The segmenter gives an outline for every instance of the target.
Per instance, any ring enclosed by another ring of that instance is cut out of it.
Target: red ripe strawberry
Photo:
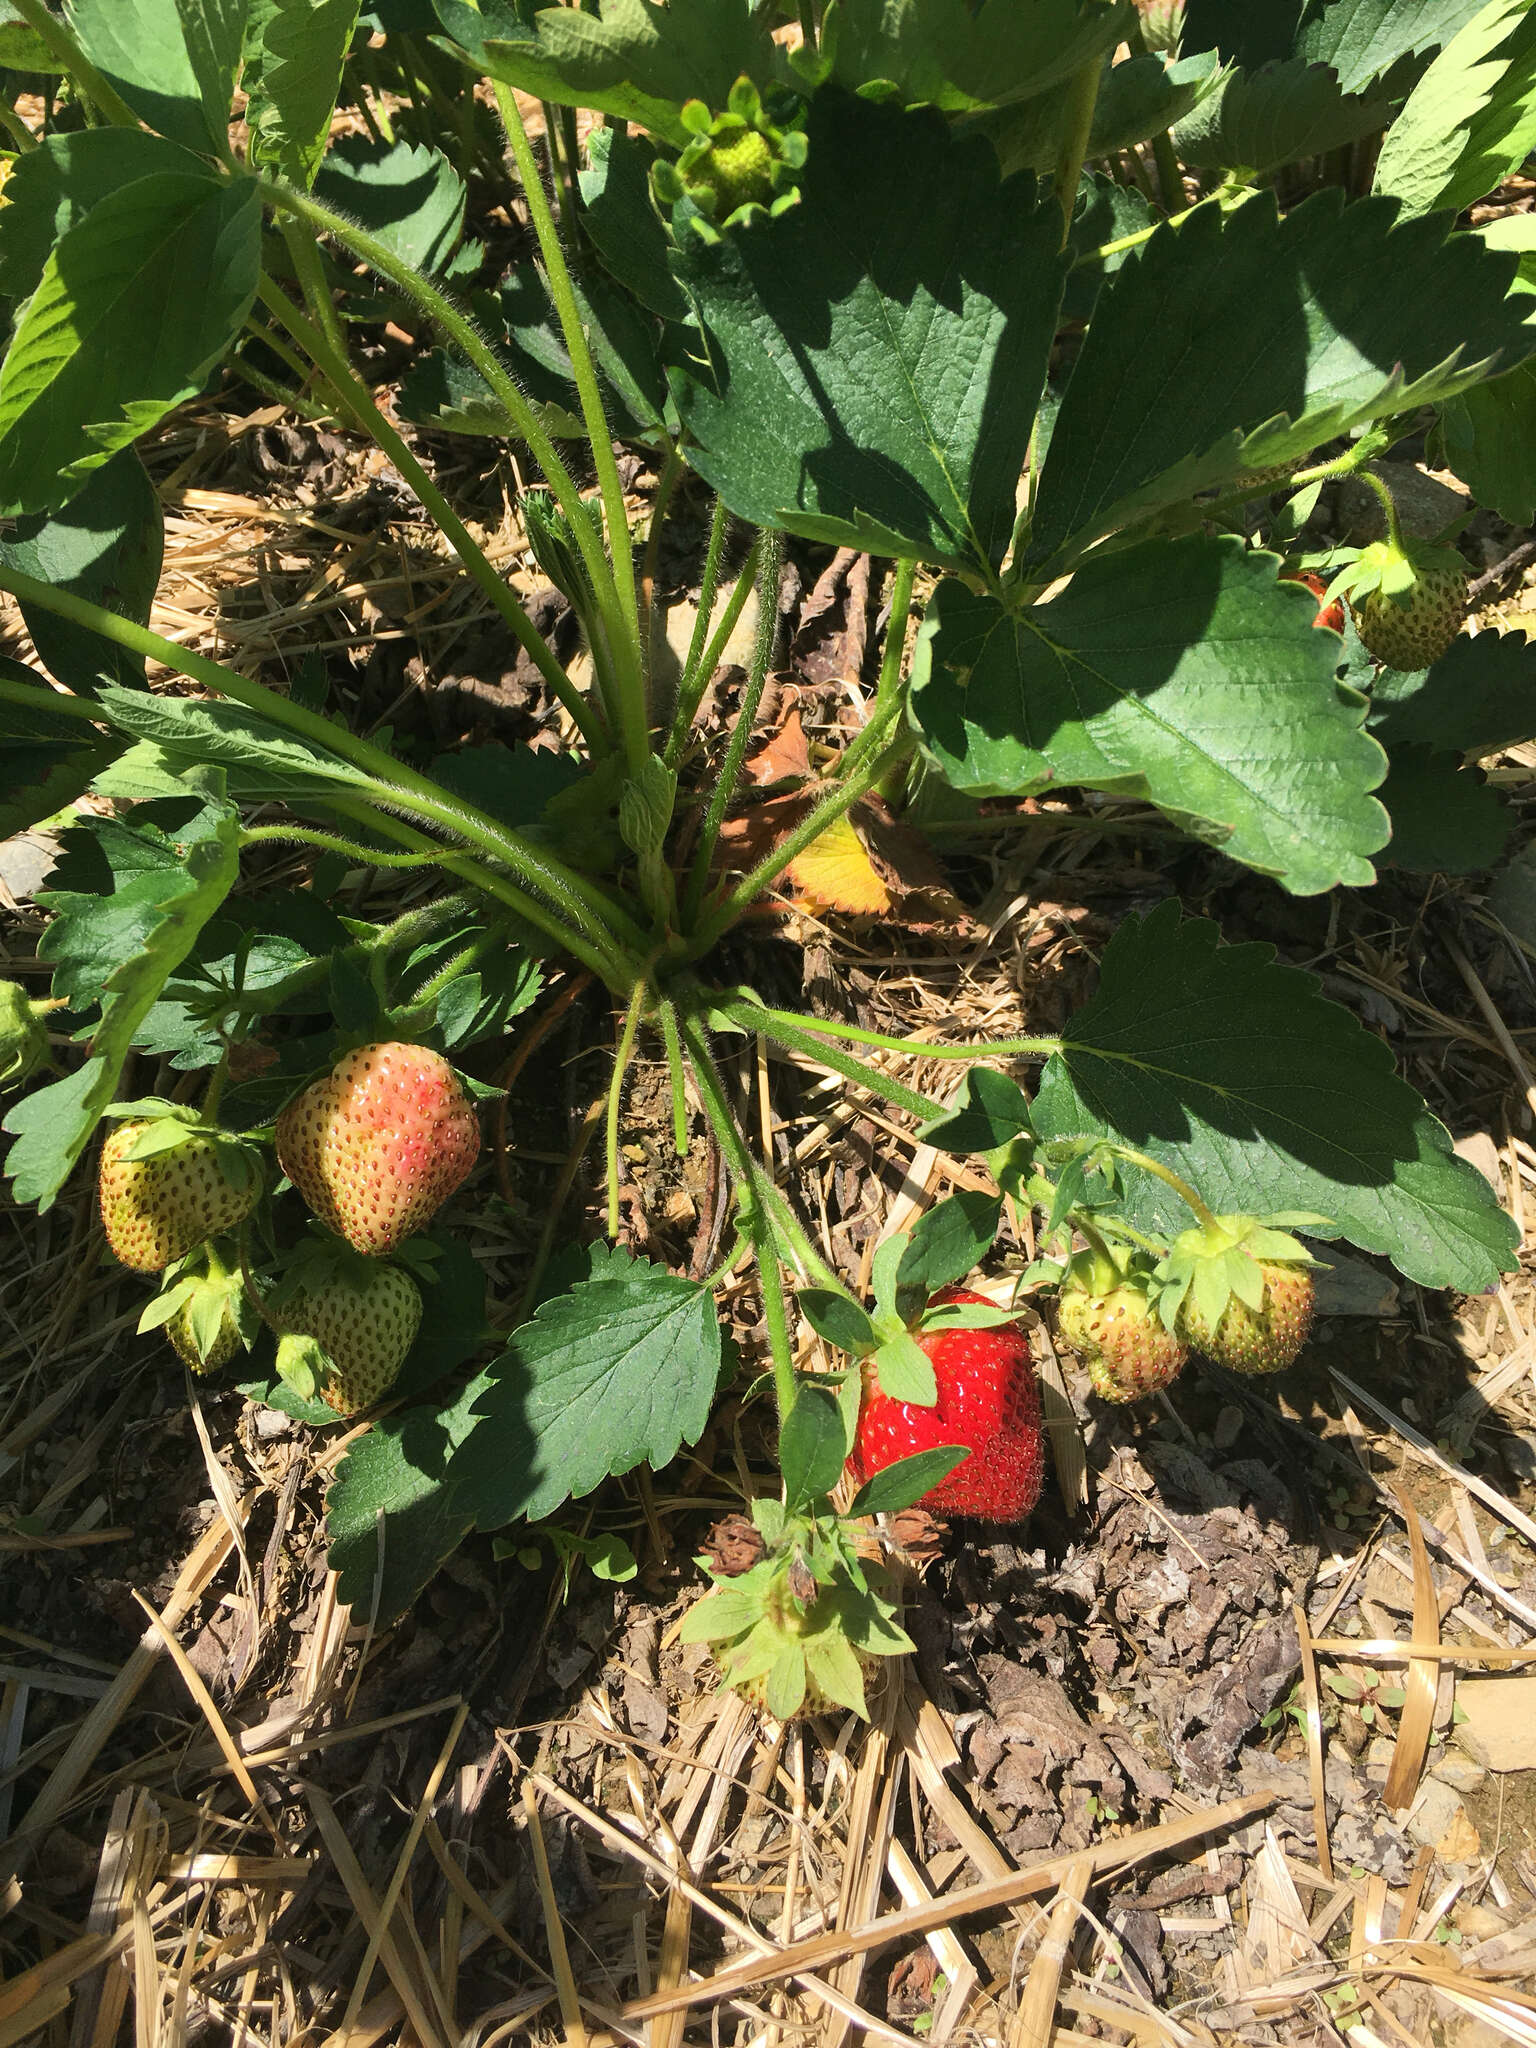
[[[310,1085],[284,1108],[276,1124],[278,1160],[316,1215],[358,1250],[374,1257],[387,1254],[426,1222],[471,1172],[482,1141],[475,1111],[448,1062],[426,1047],[398,1042],[363,1046],[343,1057],[330,1075]]]
[[[122,1263],[137,1271],[160,1271],[204,1241],[240,1222],[252,1210],[260,1191],[260,1178],[247,1152],[189,1126],[185,1138],[140,1160],[124,1156],[157,1120],[138,1118],[117,1125],[104,1142],[99,1169],[99,1192],[102,1220],[110,1246]]]
[[[392,1385],[415,1338],[422,1314],[421,1296],[411,1277],[397,1266],[380,1265],[359,1276],[294,1287],[271,1310],[273,1321],[286,1332],[315,1339],[335,1370],[320,1377],[318,1396],[338,1414],[347,1415],[378,1401]]]
[[[1057,1308],[1058,1333],[1086,1366],[1095,1392],[1105,1401],[1125,1403],[1159,1391],[1175,1379],[1189,1356],[1185,1344],[1164,1326],[1144,1288],[1126,1283],[1101,1292],[1069,1282],[1062,1287]]]
[[[1335,599],[1331,602],[1322,603],[1312,622],[1315,628],[1326,628],[1342,635],[1345,624],[1345,609],[1342,599]],[[1280,580],[1302,584],[1320,600],[1326,600],[1327,587],[1322,577],[1312,572],[1295,571],[1282,574]]]
[[[898,1460],[938,1445],[955,1444],[969,1448],[970,1456],[921,1500],[930,1511],[1008,1523],[1020,1521],[1038,1501],[1045,1469],[1040,1397],[1025,1332],[1017,1323],[988,1328],[913,1332],[936,1373],[937,1401],[932,1409],[894,1400],[881,1393],[870,1366],[865,1368],[865,1391],[849,1473],[859,1484]],[[992,1306],[983,1296],[964,1289],[945,1288],[928,1305],[952,1303]]]
[[[1250,1375],[1282,1371],[1294,1361],[1310,1330],[1316,1292],[1311,1271],[1306,1266],[1259,1259],[1258,1266],[1264,1282],[1264,1296],[1258,1309],[1251,1308],[1233,1293],[1213,1328],[1200,1310],[1192,1292],[1185,1299],[1178,1314],[1178,1328],[1191,1347],[1217,1363]]]

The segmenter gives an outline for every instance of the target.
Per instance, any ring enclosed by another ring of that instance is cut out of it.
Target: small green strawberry
[[[0,980],[0,1089],[18,1087],[50,1059],[50,1046],[43,1018],[64,1006],[62,999],[33,999],[16,983]]]
[[[760,1671],[745,1679],[733,1679],[731,1653],[724,1646],[717,1646],[713,1654],[723,1680],[737,1691],[762,1715],[774,1716],[769,1700],[769,1673]],[[834,1711],[849,1711],[847,1701],[838,1699],[826,1691],[807,1666],[805,1677],[805,1689],[799,1705],[783,1717],[790,1722],[813,1719]],[[855,1650],[854,1655],[865,1688],[878,1671],[879,1659]]]
[[[1091,1251],[1079,1254],[1071,1264],[1058,1296],[1057,1323],[1060,1336],[1085,1364],[1095,1393],[1108,1402],[1125,1403],[1156,1393],[1173,1382],[1188,1358],[1187,1346],[1160,1321],[1149,1287],[1150,1274],[1136,1264],[1122,1271],[1103,1253]]]
[[[356,1254],[337,1241],[318,1238],[302,1248],[267,1306],[274,1326],[282,1332],[277,1357],[278,1371],[305,1398],[318,1398],[340,1415],[349,1415],[375,1403],[389,1391],[415,1339],[422,1315],[422,1298],[413,1278],[399,1266]]]
[[[1217,1363],[1247,1374],[1264,1374],[1283,1370],[1293,1363],[1309,1333],[1315,1303],[1315,1282],[1306,1265],[1268,1260],[1255,1261],[1262,1285],[1261,1301],[1253,1308],[1233,1293],[1219,1319],[1212,1326],[1193,1299],[1186,1302],[1178,1325],[1191,1347]]]
[[[159,1294],[148,1304],[137,1326],[141,1332],[160,1327],[176,1352],[193,1372],[203,1377],[225,1365],[242,1346],[248,1350],[260,1326],[260,1317],[245,1291],[241,1271],[231,1246],[210,1242],[183,1258],[168,1271]]]
[[[218,1129],[199,1123],[193,1111],[157,1100],[114,1107],[108,1114],[147,1110],[120,1124],[104,1142],[99,1169],[100,1209],[109,1244],[122,1263],[137,1271],[160,1271],[204,1241],[244,1220],[261,1192],[261,1176],[253,1150]]]
[[[1392,669],[1411,673],[1426,669],[1447,652],[1459,635],[1468,610],[1468,567],[1458,552],[1405,539],[1401,535],[1366,547],[1351,566],[1329,586],[1328,597],[1346,596],[1360,640],[1372,656]]]
[[[683,1644],[708,1644],[725,1685],[735,1688],[762,1711],[783,1722],[840,1707],[868,1718],[866,1683],[886,1659],[910,1652],[915,1645],[898,1623],[883,1564],[859,1555],[857,1526],[819,1508],[790,1512],[781,1501],[763,1498],[751,1502],[752,1522],[765,1542],[765,1554],[747,1570],[717,1578],[713,1591],[689,1610],[678,1633]]]
[[[1318,1225],[1324,1218],[1298,1215],[1262,1218],[1238,1214],[1215,1217],[1180,1234],[1157,1269],[1159,1314],[1184,1342],[1214,1362],[1250,1375],[1285,1370],[1297,1356],[1310,1329],[1315,1297],[1313,1270],[1318,1263],[1282,1224]]]

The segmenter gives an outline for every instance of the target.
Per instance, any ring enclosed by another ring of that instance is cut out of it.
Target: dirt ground
[[[840,1716],[782,1730],[720,1693],[675,1626],[703,1584],[693,1559],[773,1477],[758,1306],[745,1279],[724,1290],[745,1368],[700,1445],[665,1471],[610,1483],[557,1518],[573,1534],[622,1534],[640,1567],[623,1585],[562,1564],[549,1538],[471,1539],[403,1621],[384,1629],[338,1605],[324,1555],[324,1486],[347,1441],[188,1376],[159,1337],[134,1335],[143,1291],[102,1254],[84,1171],[50,1214],[6,1213],[0,1267],[0,2042],[500,2043],[940,2041],[1350,2043],[1536,2041],[1536,1293],[1525,1270],[1485,1300],[1428,1296],[1377,1261],[1340,1253],[1303,1363],[1273,1383],[1192,1367],[1164,1399],[1107,1410],[1033,1317],[1037,1356],[1056,1401],[1054,1484],[1025,1528],[997,1535],[905,1519],[907,1624],[920,1647],[861,1722]],[[1144,808],[1078,795],[962,825],[925,813],[928,851],[885,848],[894,914],[862,920],[792,908],[728,950],[723,977],[910,1038],[1051,1031],[1088,995],[1114,924],[1169,894],[1313,972],[1382,1039],[1536,1243],[1535,747],[1487,764],[1519,823],[1497,880],[1385,873],[1373,890],[1300,901],[1184,840]],[[558,721],[380,458],[235,388],[180,414],[148,452],[168,521],[157,630],[276,682],[318,658],[360,727],[553,744]],[[520,1063],[499,1146],[452,1208],[506,1324],[551,1211],[572,1240],[600,1230],[593,1180],[573,1152],[613,1031],[595,997],[579,993],[524,1061],[540,1008],[471,1062],[489,1079]],[[742,1048],[734,1075],[783,1187],[854,1283],[882,1237],[976,1172],[916,1144],[907,1121],[815,1069]],[[882,619],[879,565],[795,544],[785,577],[779,654],[758,740],[781,747],[797,718],[811,767],[861,721]],[[662,1068],[641,1061],[625,1112],[625,1233],[633,1248],[698,1274],[710,1268],[724,1217],[718,1162],[667,1159]],[[442,482],[567,656],[575,635],[531,562],[490,444],[421,438]],[[1531,539],[1481,515],[1468,532],[1485,622],[1518,628],[1536,602]],[[44,836],[4,849],[3,971],[36,985]],[[687,606],[704,507],[686,499],[680,542],[661,553],[657,602]],[[916,1047],[890,1070],[939,1093],[954,1079]],[[993,1277],[1004,1288],[1031,1248],[1002,1240]],[[713,715],[728,722],[741,672],[717,675]]]

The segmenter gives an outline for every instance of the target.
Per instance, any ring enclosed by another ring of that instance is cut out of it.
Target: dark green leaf
[[[953,786],[984,796],[1074,784],[1145,796],[1225,852],[1303,894],[1374,879],[1369,857],[1387,838],[1385,814],[1369,793],[1382,778],[1385,763],[1362,727],[1363,703],[1334,683],[1337,641],[1311,627],[1316,604],[1300,586],[1276,583],[1278,560],[1225,539],[1154,540],[1088,561],[1061,596],[1014,619],[996,600],[946,580],[930,603],[914,673],[913,713],[929,753]]]
[[[30,28],[16,11],[12,0],[0,0],[0,67],[13,71],[48,74],[57,73],[64,67],[47,43]]]
[[[1438,208],[1455,211],[1492,188],[1531,146],[1521,135],[1522,102],[1530,93],[1532,82],[1529,0],[1503,0],[1502,6],[1485,8],[1443,49],[1418,82],[1383,143],[1374,174],[1374,190],[1401,198],[1405,212],[1416,213]]]
[[[882,85],[907,104],[930,103],[950,112],[1002,104],[1048,92],[1122,40],[1133,17],[1126,4],[1082,6],[1079,0],[993,0],[982,6],[962,0],[841,0],[833,45],[835,78],[852,92]]]
[[[89,1058],[77,1073],[32,1094],[14,1107],[3,1126],[16,1136],[6,1165],[18,1200],[49,1208],[118,1088],[118,1081],[137,1029],[169,977],[195,944],[199,931],[227,895],[238,874],[240,825],[232,806],[218,806],[205,812],[208,830],[189,840],[176,868],[158,870],[158,888],[152,905],[140,894],[124,904],[120,939],[104,982],[96,983],[103,1013],[89,1044]],[[47,947],[60,927],[57,921],[44,939]],[[123,893],[133,894],[132,879]]]
[[[779,1432],[779,1462],[789,1508],[793,1510],[829,1494],[841,1478],[847,1450],[843,1421],[836,1398],[828,1388],[801,1383],[792,1407]]]
[[[959,1156],[980,1155],[1006,1146],[1017,1138],[1029,1135],[1033,1130],[1029,1101],[1016,1082],[990,1068],[974,1066],[967,1069],[964,1092],[959,1106],[922,1126],[917,1134],[920,1141]]]
[[[29,693],[28,701],[12,701],[0,696],[0,839],[8,838],[55,814],[84,792],[94,778],[111,761],[119,743],[97,732],[90,724],[52,710],[48,700],[58,698],[40,674],[0,656],[0,682],[23,685]]]
[[[723,109],[735,80],[744,74],[763,87],[774,74],[774,52],[766,24],[744,0],[599,0],[592,11],[546,5],[531,14],[515,40],[482,37],[476,56],[493,77],[544,100],[599,110],[660,134],[681,147],[691,138],[679,117],[683,103],[696,98],[715,111]],[[438,7],[451,34],[460,10]]]
[[[264,0],[254,52],[255,79],[247,114],[254,162],[278,168],[303,187],[311,185],[325,148],[341,80],[342,64],[360,12],[360,0]]]
[[[589,168],[579,174],[584,226],[606,269],[649,310],[665,320],[679,324],[690,319],[690,306],[670,269],[668,235],[650,196],[649,172],[657,152],[643,136],[629,136],[621,128],[595,128],[588,137]]]
[[[391,144],[362,135],[338,138],[325,156],[314,181],[315,196],[375,237],[403,261],[432,275],[441,270],[457,247],[462,233],[466,196],[464,182],[442,151],[402,140]]]
[[[1229,212],[1203,206],[1177,226],[1163,225],[1118,269],[1099,296],[1092,325],[1070,378],[1042,476],[1027,553],[1032,570],[1140,516],[1251,469],[1303,455],[1355,425],[1453,394],[1494,366],[1510,367],[1536,349],[1536,329],[1523,326],[1524,306],[1507,298],[1514,261],[1467,236],[1447,237],[1445,216],[1394,224],[1394,203],[1371,198],[1348,205],[1330,188],[1281,217],[1267,194]]]
[[[711,242],[687,228],[675,263],[708,334],[712,382],[689,381],[679,400],[699,447],[689,458],[739,516],[822,540],[976,569],[1001,560],[1013,530],[1016,490],[1054,329],[1064,264],[1055,202],[1026,176],[1000,183],[992,151],[978,138],[956,140],[940,116],[875,106],[823,90],[809,116],[810,152],[798,206]]]
[[[1411,674],[1382,668],[1372,691],[1368,723],[1375,734],[1391,750],[1408,743],[1447,753],[1485,754],[1536,736],[1536,645],[1522,633],[1485,631],[1474,635],[1462,634],[1429,670]]]
[[[65,504],[86,475],[193,393],[236,335],[253,300],[259,266],[260,202],[254,181],[212,186],[206,178],[165,173],[139,179],[98,203],[63,234],[21,314],[0,374],[0,513],[16,515]]]
[[[0,293],[21,298],[35,290],[56,240],[97,203],[140,178],[164,172],[207,179],[212,190],[214,175],[190,152],[169,141],[134,129],[106,127],[45,137],[37,148],[16,158],[5,187],[4,232],[0,234]]]
[[[163,549],[163,522],[158,498],[137,454],[129,447],[88,476],[82,488],[57,512],[28,515],[0,536],[0,563],[145,626],[159,581]],[[143,687],[145,660],[40,606],[23,601],[20,607],[38,655],[58,680],[76,694],[89,694],[101,681]]]
[[[362,1617],[371,1614],[377,1601],[380,1622],[404,1612],[472,1528],[474,1516],[449,1482],[449,1462],[476,1424],[475,1404],[487,1384],[483,1374],[472,1380],[453,1404],[441,1409],[420,1405],[384,1418],[346,1452],[326,1498],[330,1564],[339,1573],[338,1596]]]
[[[896,1275],[898,1291],[910,1290],[921,1297],[917,1307],[925,1305],[928,1297],[968,1276],[992,1248],[1001,1216],[1001,1197],[964,1189],[928,1209],[913,1226]]]
[[[1217,47],[1229,58],[1249,68],[1291,56],[1333,68],[1345,90],[1356,93],[1405,59],[1440,47],[1480,10],[1483,0],[1241,0],[1188,0],[1183,46],[1187,50]]]
[[[1431,751],[1428,747],[1405,745],[1391,748],[1389,774],[1379,793],[1391,817],[1392,836],[1381,861],[1414,871],[1465,874],[1488,869],[1500,858],[1514,825],[1512,812],[1476,769],[1464,766],[1460,754]]]
[[[515,1333],[504,1355],[491,1366],[476,1411],[479,1425],[455,1460],[454,1478],[481,1528],[498,1527],[521,1515],[537,1520],[570,1496],[588,1493],[604,1478],[644,1462],[659,1468],[702,1432],[713,1401],[721,1363],[720,1332],[709,1291],[614,1249],[594,1262],[593,1277],[541,1305],[534,1318]]]
[[[1034,1105],[1042,1136],[1111,1135],[1146,1150],[1192,1182],[1217,1212],[1297,1210],[1327,1216],[1348,1241],[1391,1257],[1405,1274],[1425,1285],[1480,1291],[1509,1269],[1517,1234],[1483,1177],[1454,1155],[1445,1130],[1393,1070],[1389,1050],[1349,1013],[1321,997],[1315,977],[1276,962],[1269,944],[1220,945],[1213,923],[1183,917],[1171,900],[1148,917],[1126,919],[1105,953],[1099,992],[1066,1026],[1064,1052],[1050,1061]],[[1181,1230],[1189,1220],[1176,1196],[1132,1167],[1124,1175],[1131,1219],[1152,1230]]]
[[[193,150],[227,152],[233,86],[240,59],[248,0],[71,0],[69,20],[87,55],[147,125]]]
[[[231,791],[249,800],[371,784],[371,777],[341,758],[284,729],[268,725],[259,716],[241,706],[214,701],[158,697],[108,686],[99,693],[98,702],[115,727],[153,744],[174,761],[215,764],[231,772]]]
[[[960,1446],[937,1446],[892,1463],[873,1476],[859,1489],[848,1509],[849,1517],[898,1512],[920,1500],[961,1464],[970,1453]]]
[[[1331,72],[1302,60],[1266,66],[1256,72],[1234,71],[1198,107],[1178,121],[1172,140],[1182,162],[1199,168],[1239,170],[1252,179],[1304,157],[1325,154],[1384,127],[1391,105],[1383,98],[1344,94]]]
[[[812,1327],[830,1346],[858,1358],[874,1348],[876,1341],[874,1326],[865,1310],[847,1295],[826,1290],[808,1288],[800,1290],[797,1298],[803,1314]]]

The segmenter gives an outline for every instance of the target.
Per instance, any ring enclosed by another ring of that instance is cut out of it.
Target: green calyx
[[[780,1501],[754,1501],[751,1517],[768,1545],[767,1554],[746,1572],[727,1578],[711,1572],[716,1587],[685,1616],[679,1640],[710,1645],[724,1680],[781,1721],[836,1705],[868,1718],[865,1683],[879,1658],[905,1654],[915,1646],[896,1620],[897,1607],[883,1592],[884,1571],[858,1558],[849,1525],[830,1515],[788,1512]]]
[[[172,1102],[166,1098],[151,1097],[110,1104],[103,1115],[119,1122],[140,1121],[143,1126],[118,1156],[121,1162],[140,1163],[195,1142],[212,1148],[222,1175],[231,1187],[241,1192],[254,1189],[260,1178],[260,1154],[249,1142],[206,1120],[194,1106]]]
[[[679,117],[694,136],[675,163],[660,161],[652,169],[652,188],[658,204],[668,208],[687,196],[703,218],[696,224],[702,234],[744,224],[755,210],[776,217],[798,202],[797,178],[806,161],[806,137],[798,131],[781,129],[768,119],[756,87],[744,76],[732,86],[725,111],[714,115],[702,101],[688,101]]]
[[[1303,1212],[1285,1212],[1266,1217],[1237,1214],[1215,1216],[1209,1225],[1197,1225],[1179,1234],[1154,1272],[1155,1296],[1159,1316],[1167,1329],[1173,1332],[1187,1300],[1191,1301],[1209,1327],[1215,1327],[1234,1297],[1254,1312],[1262,1309],[1265,1291],[1264,1265],[1314,1269],[1320,1264],[1292,1232],[1293,1228],[1326,1227],[1329,1219]]]
[[[227,1363],[240,1348],[250,1349],[260,1328],[260,1316],[246,1293],[233,1248],[214,1239],[167,1268],[159,1291],[146,1307],[137,1326],[140,1333],[162,1328],[174,1349],[195,1374],[206,1375]]]
[[[1327,587],[1325,602],[1341,595],[1356,605],[1368,598],[1381,598],[1405,609],[1417,600],[1425,583],[1453,579],[1466,582],[1467,565],[1457,550],[1404,539],[1388,539],[1368,545]]]

